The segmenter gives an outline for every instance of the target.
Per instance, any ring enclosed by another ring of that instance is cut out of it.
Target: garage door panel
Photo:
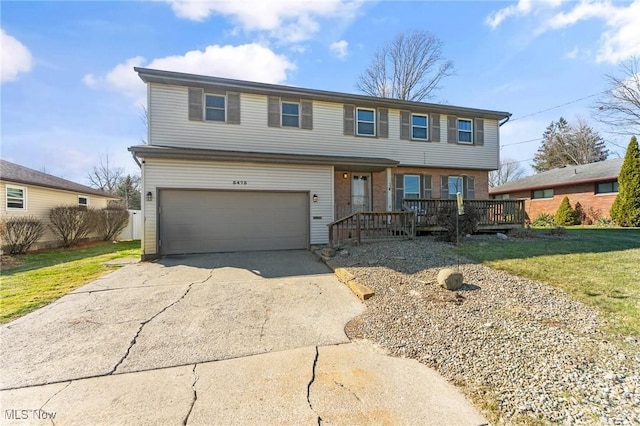
[[[161,207],[160,226],[161,254],[168,254],[259,250],[306,249],[308,245],[308,193],[250,192],[238,192],[183,190],[162,190],[160,198]]]

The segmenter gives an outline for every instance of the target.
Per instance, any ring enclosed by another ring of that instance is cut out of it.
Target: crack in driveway
[[[115,373],[117,369],[126,359],[129,355],[131,350],[136,343],[138,338],[144,327],[154,319],[176,304],[183,300],[191,290],[194,284],[202,284],[211,279],[213,275],[213,271],[211,271],[208,277],[203,280],[199,282],[191,282],[188,286],[185,292],[178,299],[166,306],[148,319],[140,323],[138,330],[133,338],[130,343],[128,348],[123,356],[116,364],[106,375],[111,375]]]
[[[318,346],[315,346],[315,356],[313,361],[312,372],[312,376],[310,380],[307,385],[307,393],[306,397],[309,408],[316,414],[317,418],[317,424],[320,426],[323,420],[320,416],[314,409],[312,404],[310,400],[310,393],[311,387],[315,381],[316,373],[316,368],[318,360],[319,354]]]
[[[183,426],[186,426],[188,422],[190,416],[192,412],[196,402],[198,398],[196,386],[196,384],[199,379],[199,377],[196,371],[196,368],[198,364],[194,364],[192,372],[193,372],[194,376],[194,381],[192,385],[193,393],[193,398],[188,412],[184,420],[183,421]]]

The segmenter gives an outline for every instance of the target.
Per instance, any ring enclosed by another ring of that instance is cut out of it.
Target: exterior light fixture
[[[317,194],[314,194],[312,198],[313,202],[316,203],[318,202],[318,198]]]
[[[151,191],[148,191],[146,194],[146,201],[152,201],[153,199],[153,195]]]
[[[346,171],[345,173],[342,174],[344,175],[342,175],[344,179],[348,179],[349,175]]]

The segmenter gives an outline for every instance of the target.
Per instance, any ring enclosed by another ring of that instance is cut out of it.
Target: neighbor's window
[[[499,195],[494,195],[494,199],[499,200],[503,200],[510,199],[510,194],[497,194]]]
[[[406,199],[420,199],[420,175],[404,175],[404,192],[403,197]]]
[[[463,119],[459,118],[458,121],[458,143],[464,143],[471,144],[473,143],[472,134],[473,128],[471,119]]]
[[[208,121],[218,121],[225,122],[225,96],[219,95],[206,94],[205,97],[206,102],[205,107],[205,119]]]
[[[299,127],[300,107],[299,103],[282,102],[281,107],[281,118],[283,127]]]
[[[88,207],[88,197],[80,196],[78,196],[78,207],[82,209],[87,209]]]
[[[412,114],[412,139],[423,140],[428,140],[428,116],[422,115]]]
[[[554,190],[552,189],[545,189],[543,190],[537,190],[532,192],[532,199],[536,199],[553,198],[554,194]]]
[[[598,183],[596,186],[596,192],[597,194],[606,193],[617,193],[618,191],[618,184],[617,180],[612,182],[608,182]]]
[[[448,199],[456,199],[457,195],[457,192],[460,192],[464,198],[465,197],[464,184],[464,176],[448,176]]]
[[[26,192],[25,188],[19,187],[6,186],[6,208],[16,210],[26,210]]]
[[[375,110],[369,109],[358,108],[356,113],[357,123],[357,135],[375,136]]]

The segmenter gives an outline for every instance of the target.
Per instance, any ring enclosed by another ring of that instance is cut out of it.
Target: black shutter
[[[227,119],[227,123],[234,124],[240,124],[240,93],[227,93],[227,113],[226,115]]]
[[[404,182],[404,174],[395,174],[395,211],[402,211],[402,199],[404,196],[404,190],[403,186]]]
[[[430,114],[430,141],[435,142],[440,142],[441,139],[440,134],[440,114]]]
[[[276,97],[271,97],[271,95],[268,99],[268,127],[281,127],[280,118],[280,98]]]
[[[484,145],[484,120],[482,119],[475,119],[474,122],[474,144],[476,145],[480,145],[480,146]]]
[[[411,138],[410,111],[400,111],[400,139],[406,140],[410,140]]]
[[[464,194],[464,198],[472,200],[475,199],[475,178],[472,176],[466,176],[465,178],[464,176],[466,192]]]
[[[344,112],[343,133],[346,135],[355,135],[354,116],[354,112],[355,108],[354,105],[344,104]]]
[[[450,143],[454,143],[454,144],[458,142],[458,130],[457,117],[453,116],[447,116],[447,142]]]
[[[388,108],[377,108],[378,120],[378,131],[377,133],[379,138],[388,138]]]
[[[447,199],[449,198],[448,185],[448,176],[446,175],[442,175],[441,178],[441,183],[440,198],[443,199]]]
[[[203,106],[204,90],[197,88],[188,88],[188,119],[194,121],[203,121],[204,112],[203,111]]]
[[[313,105],[312,101],[308,100],[301,100],[301,128],[306,129],[313,130]]]
[[[423,190],[422,194],[422,198],[427,199],[431,199],[432,197],[432,176],[430,175],[422,175],[422,180],[423,184],[422,186]]]

